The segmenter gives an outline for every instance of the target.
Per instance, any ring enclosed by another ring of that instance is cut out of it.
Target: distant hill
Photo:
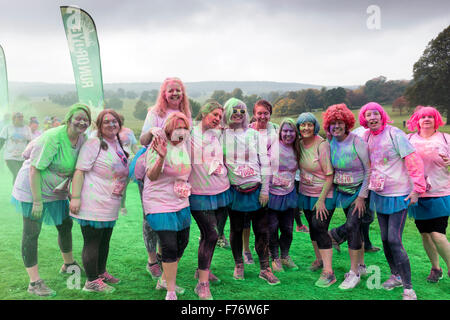
[[[296,83],[261,81],[203,81],[201,82],[187,82],[185,83],[189,96],[194,97],[207,96],[211,95],[214,90],[223,90],[229,93],[236,88],[241,88],[246,95],[266,93],[273,91],[283,92],[290,91],[296,91],[310,88],[319,89],[324,86],[310,84]],[[31,98],[34,97],[46,97],[50,94],[63,94],[72,91],[76,91],[75,83],[61,83],[9,82],[10,97],[21,95],[21,94]],[[115,91],[120,88],[126,91],[134,91],[139,94],[145,90],[159,90],[161,82],[149,82],[147,83],[108,83],[104,84],[104,90],[111,90]],[[352,89],[358,86],[343,86],[346,88]],[[326,87],[329,89],[334,87]]]

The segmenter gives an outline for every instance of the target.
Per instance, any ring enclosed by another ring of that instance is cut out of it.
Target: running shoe
[[[296,228],[296,232],[298,232],[309,233],[309,229],[306,225],[298,226],[297,224]]]
[[[254,264],[254,262],[251,252],[247,251],[244,251],[244,263],[247,264]]]
[[[198,296],[200,300],[213,300],[213,298],[210,291],[209,282],[199,282],[195,288],[194,291]]]
[[[70,264],[66,264],[64,263],[61,267],[59,271],[60,274],[73,274],[73,271],[75,271],[76,273],[77,267],[80,272],[81,275],[82,273],[83,275],[84,271],[80,265],[75,261],[74,262]],[[70,269],[69,271],[69,267],[71,267]]]
[[[340,253],[341,251],[339,243],[335,240],[330,230],[328,233],[328,234],[332,242],[332,246],[336,251]]]
[[[158,278],[157,284],[155,288],[157,290],[163,290],[161,289],[167,290],[167,284],[166,280],[162,280],[161,277],[159,280]],[[182,295],[185,293],[185,289],[176,285],[175,286],[175,292],[178,294]]]
[[[287,258],[281,258],[281,260],[282,266],[283,266],[290,270],[297,270],[299,269],[297,265],[295,264],[290,256],[285,257]]]
[[[367,270],[367,268],[365,264],[361,265],[360,263],[358,266],[358,272],[360,276],[360,277],[364,277],[368,275]]]
[[[120,282],[120,279],[117,278],[113,276],[106,271],[104,273],[98,276],[98,277],[102,279],[102,281],[107,283],[116,284]]]
[[[366,248],[364,250],[366,253],[368,252],[370,253],[374,252],[377,252],[381,250],[380,248],[375,246],[370,246],[372,247]]]
[[[176,292],[172,291],[171,292],[167,292],[166,295],[165,300],[178,300],[177,297]]]
[[[391,277],[382,284],[382,286],[384,289],[389,291],[395,288],[395,287],[399,287],[403,286],[401,278],[399,275],[391,275]]]
[[[277,258],[272,261],[272,268],[273,272],[282,272],[284,271],[281,260],[278,258]]]
[[[242,264],[236,264],[234,271],[233,278],[236,280],[245,280],[244,275],[244,264],[240,263]]]
[[[149,273],[154,281],[160,278],[162,274],[162,271],[160,265],[156,262],[152,264],[148,263],[147,262],[146,269]]]
[[[323,261],[320,261],[316,260],[311,264],[310,269],[312,271],[316,271],[322,268],[323,268]]]
[[[231,247],[228,241],[225,236],[221,236],[221,238],[220,236],[217,242],[216,245],[217,246],[221,248],[228,249],[232,248]]]
[[[427,276],[427,281],[431,283],[435,283],[439,282],[439,280],[443,278],[443,273],[442,269],[438,269],[432,268],[428,277]]]
[[[210,271],[209,270],[209,274],[208,279],[210,283],[212,283],[217,284],[221,282],[221,280]],[[199,278],[199,273],[198,268],[195,273],[194,278],[197,279]]]
[[[83,288],[83,291],[92,292],[94,292],[111,293],[115,291],[115,288],[103,282],[102,278],[98,278],[98,279],[91,281],[86,280],[85,285]]]
[[[40,279],[33,283],[35,284],[30,283],[28,287],[28,293],[40,296],[55,296],[56,292],[48,287],[44,282],[42,279]]]
[[[412,289],[404,289],[404,291],[402,295],[403,296],[403,300],[417,300],[417,297],[415,291]]]
[[[356,287],[356,286],[360,281],[360,275],[358,275],[354,272],[351,269],[350,272],[346,273],[345,275],[345,279],[339,286],[340,289],[345,290],[352,289]]]
[[[270,285],[276,285],[280,284],[280,280],[273,274],[271,269],[269,268],[260,271],[259,278],[263,279],[264,280]]]
[[[325,288],[330,286],[336,282],[336,278],[334,274],[335,273],[323,272],[322,271],[320,278],[316,281],[315,285],[318,287]]]

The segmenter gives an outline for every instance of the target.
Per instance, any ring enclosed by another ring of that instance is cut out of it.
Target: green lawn
[[[39,263],[41,276],[58,294],[52,298],[43,298],[32,296],[27,293],[28,278],[22,262],[21,247],[22,219],[10,203],[11,177],[2,160],[0,164],[0,174],[3,182],[0,186],[0,205],[3,209],[0,215],[0,267],[2,278],[0,285],[0,299],[25,300],[74,300],[83,299],[164,300],[165,293],[154,289],[156,282],[151,279],[146,270],[146,252],[142,237],[142,211],[137,188],[133,183],[129,185],[127,198],[128,216],[120,216],[112,237],[108,265],[108,270],[123,281],[116,286],[116,291],[109,295],[86,293],[80,290],[67,288],[68,277],[59,275],[58,271],[62,263],[57,243],[56,227],[44,226],[39,241]],[[217,248],[212,263],[212,270],[223,282],[212,286],[211,290],[215,299],[220,300],[375,300],[401,300],[401,287],[391,291],[380,289],[368,289],[365,279],[356,288],[347,292],[341,291],[338,287],[350,265],[346,244],[342,245],[342,253],[334,253],[334,270],[339,282],[327,289],[318,288],[313,285],[319,276],[319,272],[310,272],[308,268],[314,258],[312,246],[307,234],[294,232],[294,237],[291,249],[291,257],[301,267],[298,271],[278,273],[281,284],[273,287],[258,278],[259,269],[257,265],[245,266],[246,281],[242,282],[234,281],[232,277],[234,265],[231,250]],[[409,255],[411,261],[413,285],[419,299],[441,299],[450,300],[450,280],[447,276],[437,284],[430,284],[425,281],[431,267],[422,246],[420,236],[412,220],[408,219],[403,237],[405,248]],[[196,268],[199,232],[194,220],[192,220],[190,242],[180,263],[177,284],[187,289],[185,295],[179,296],[180,300],[198,300],[193,291],[196,281],[193,277]],[[366,255],[366,264],[381,271],[381,283],[389,277],[388,266],[382,251]],[[73,230],[73,245],[75,259],[81,263],[82,237],[79,226],[75,222]],[[376,220],[371,226],[371,238],[374,245],[381,246],[378,224]],[[343,223],[343,211],[337,210],[332,220],[332,227]],[[373,272],[371,283],[376,283],[376,276]],[[447,271],[445,264],[441,261],[442,268]],[[229,225],[227,222],[226,232],[227,236]],[[82,277],[81,287],[86,279]],[[257,259],[255,251],[252,255]]]

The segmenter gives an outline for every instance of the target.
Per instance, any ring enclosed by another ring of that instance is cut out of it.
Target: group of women
[[[106,267],[110,240],[130,173],[138,181],[143,211],[143,235],[148,254],[147,269],[157,282],[156,289],[166,291],[166,300],[174,300],[186,290],[176,285],[178,264],[188,243],[192,215],[201,233],[198,254],[197,284],[194,290],[200,299],[212,299],[210,283],[221,281],[210,270],[215,247],[222,234],[228,215],[230,226],[230,244],[235,265],[233,278],[238,281],[244,280],[245,230],[252,226],[260,268],[259,277],[272,286],[281,283],[274,273],[285,269],[298,269],[289,254],[292,238],[294,218],[300,208],[305,214],[316,259],[312,262],[311,270],[323,270],[315,285],[326,288],[337,281],[333,269],[333,235],[327,231],[336,207],[343,208],[347,219],[341,230],[348,242],[351,266],[339,288],[344,290],[354,288],[366,272],[364,261],[364,241],[362,222],[377,214],[385,256],[392,274],[382,287],[388,290],[403,285],[403,299],[417,299],[411,283],[411,266],[401,238],[408,210],[414,217],[432,266],[428,281],[437,282],[444,274],[438,263],[440,255],[450,268],[450,245],[446,237],[446,228],[450,212],[449,135],[438,131],[443,122],[439,112],[431,107],[419,107],[408,123],[409,130],[418,132],[408,136],[393,126],[387,114],[379,104],[372,102],[362,107],[359,113],[359,123],[367,129],[361,137],[351,132],[356,120],[351,111],[343,104],[330,106],[323,115],[323,125],[328,139],[319,136],[320,124],[312,113],[301,113],[297,120],[285,118],[278,127],[269,122],[273,107],[265,100],[256,101],[253,111],[260,123],[249,124],[249,112],[245,103],[233,97],[222,105],[210,99],[203,106],[194,122],[191,117],[189,102],[184,85],[178,78],[168,78],[163,83],[155,106],[149,110],[140,138],[143,148],[137,152],[131,164],[120,134],[124,122],[114,110],[104,109],[96,119],[97,133],[87,139],[84,133],[91,123],[90,108],[80,104],[74,105],[61,126],[47,131],[28,145],[23,155],[26,160],[20,170],[13,189],[13,199],[23,214],[22,256],[30,279],[28,292],[43,296],[55,294],[39,276],[37,261],[37,242],[42,222],[57,225],[58,241],[64,262],[60,272],[69,273],[71,265],[79,267],[72,254],[72,220],[78,221],[84,240],[82,262],[87,278],[83,291],[112,292],[119,279],[108,272]]]

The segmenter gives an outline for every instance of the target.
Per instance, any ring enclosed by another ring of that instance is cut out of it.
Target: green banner
[[[94,22],[87,12],[77,7],[67,6],[60,6],[61,13],[70,52],[79,101],[93,108],[104,108],[104,96],[99,46],[96,29]]]
[[[2,47],[0,44],[0,110],[8,110],[9,106],[8,87],[8,82],[7,71],[5,55]]]

